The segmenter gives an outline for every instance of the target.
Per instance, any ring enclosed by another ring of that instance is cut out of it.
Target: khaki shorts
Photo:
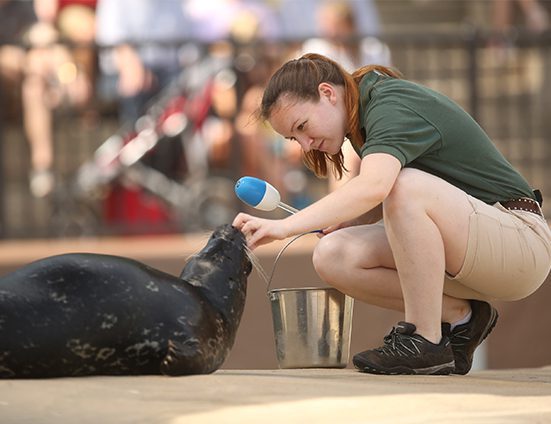
[[[516,300],[526,297],[538,289],[545,280],[551,268],[551,231],[545,219],[531,212],[505,209],[501,204],[488,205],[473,197],[468,196],[474,210],[470,217],[468,245],[464,265],[455,277],[447,275],[444,286],[444,293],[453,297],[469,299],[492,300]]]

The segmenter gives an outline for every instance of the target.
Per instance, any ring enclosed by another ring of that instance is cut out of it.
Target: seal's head
[[[241,231],[229,224],[220,226],[214,230],[207,245],[203,250],[203,252],[210,250],[222,250],[232,261],[239,262],[243,265],[243,272],[248,276],[253,268],[247,254],[247,245],[245,237]]]
[[[181,273],[180,278],[201,290],[203,294],[215,308],[219,312],[228,320],[240,319],[246,295],[247,278],[253,269],[247,253],[246,240],[242,232],[229,224],[217,227],[213,232],[206,246],[197,254],[191,257]]]

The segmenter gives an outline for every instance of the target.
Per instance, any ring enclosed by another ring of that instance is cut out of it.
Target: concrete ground
[[[377,376],[358,373],[352,369],[323,369],[277,370],[270,314],[263,283],[254,274],[251,278],[245,311],[235,344],[223,368],[212,375],[173,378],[161,376],[72,378],[43,380],[0,380],[0,424],[36,423],[40,424],[91,423],[95,424],[272,423],[285,424],[313,422],[317,423],[408,423],[485,423],[551,423],[551,370],[548,343],[540,334],[547,334],[551,285],[547,284],[520,309],[500,304],[500,325],[487,341],[491,370],[475,371],[466,376],[428,377],[420,376]],[[204,237],[192,238],[168,238],[122,240],[23,242],[0,243],[0,275],[40,257],[71,251],[92,251],[122,255],[138,259],[167,272],[177,273],[187,255],[200,249],[205,242]],[[293,254],[287,254],[278,271],[277,282],[282,286],[296,287],[297,281],[312,284],[310,257],[313,240],[298,240]],[[379,310],[362,310],[359,304],[353,313],[359,325],[353,326],[352,353],[371,346],[365,345],[368,335],[378,344],[387,327],[396,321],[396,317],[381,316]],[[269,271],[278,246],[260,250],[259,255]],[[498,361],[507,356],[509,361]]]
[[[379,376],[363,374],[350,369],[254,370],[221,370],[213,374],[175,378],[160,376],[71,378],[44,380],[0,380],[0,420],[1,424],[32,423],[50,424],[73,423],[131,424],[148,423],[178,424],[201,423],[365,423],[546,423],[551,422],[551,367],[473,372],[466,376]]]

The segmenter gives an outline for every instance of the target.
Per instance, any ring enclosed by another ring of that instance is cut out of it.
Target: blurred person
[[[37,20],[33,5],[33,0],[23,0],[19,1],[11,0],[0,0],[0,70],[2,77],[16,82],[21,76],[25,53],[25,44],[28,32]]]
[[[235,0],[218,0],[211,2],[188,0],[169,0],[160,2],[153,0],[100,0],[98,4],[97,41],[101,47],[100,64],[104,78],[103,91],[110,95],[115,94],[120,107],[119,117],[124,126],[131,128],[160,95],[170,97],[170,84],[183,75],[191,76],[192,93],[182,92],[179,87],[174,88],[173,96],[184,96],[188,105],[197,104],[200,109],[207,108],[208,112],[200,121],[193,123],[194,131],[173,142],[160,142],[140,160],[175,180],[182,180],[187,177],[202,178],[208,172],[227,167],[231,141],[234,136],[233,122],[237,108],[236,76],[231,67],[233,48],[229,41],[248,42],[259,36],[271,36],[268,15],[263,14],[262,4]],[[121,180],[112,185],[109,202],[116,204],[122,216],[126,208],[124,199],[133,198],[140,206],[144,214],[151,216],[148,210],[159,209],[158,220],[171,220],[171,211],[139,187]],[[112,218],[126,220],[125,216]],[[196,76],[196,69],[202,74]]]
[[[89,100],[91,95],[90,81],[85,69],[76,63],[70,48],[60,42],[63,35],[57,26],[58,6],[57,0],[42,0],[24,1],[2,1],[2,16],[8,19],[9,25],[0,26],[11,32],[14,45],[1,48],[4,54],[8,50],[11,65],[3,69],[9,69],[10,79],[20,81],[22,91],[21,98],[23,113],[23,123],[31,154],[31,167],[29,179],[31,193],[37,197],[43,197],[50,193],[54,186],[53,161],[54,150],[53,133],[53,114],[55,109],[62,105],[81,106]],[[93,40],[93,18],[80,21],[80,37],[88,42]],[[4,58],[0,60],[5,63],[6,55],[0,54]],[[24,31],[23,37],[19,32]]]
[[[232,40],[242,43],[247,43],[258,40],[274,39],[280,35],[279,24],[273,11],[263,1],[255,0],[184,0],[186,14],[189,16],[193,38],[203,43],[212,43],[224,40]]]
[[[316,12],[316,21],[320,37],[310,38],[303,43],[301,55],[307,52],[319,53],[329,57],[338,62],[350,72],[359,67],[369,64],[391,65],[391,55],[389,47],[374,36],[364,36],[361,32],[369,32],[369,27],[360,29],[355,11],[350,2],[333,0],[325,0],[320,3]]]
[[[192,0],[165,0],[161,2],[150,0],[99,0],[98,6],[97,39],[99,45],[103,46],[101,56],[101,69],[108,76],[115,76],[117,80],[117,91],[125,103],[126,99],[133,100],[135,104],[145,102],[135,97],[141,94],[150,99],[152,92],[156,92],[181,71],[184,58],[180,43],[191,40],[201,43],[214,43],[232,38],[254,39],[260,34],[271,36],[269,20],[259,15],[263,9],[238,0],[218,0],[211,2]],[[123,105],[123,117],[137,118],[135,106]]]
[[[255,112],[258,108],[262,92],[269,76],[281,62],[282,58],[288,54],[287,48],[282,48],[280,38],[267,40],[258,44],[252,43],[250,47],[241,48],[237,56],[236,65],[239,77],[240,102],[235,121],[236,138],[239,146],[239,175],[252,175],[267,180],[279,188],[281,194],[290,203],[298,207],[293,198],[295,192],[301,192],[305,188],[295,185],[289,187],[286,176],[294,169],[301,166],[300,151],[294,146],[284,142],[273,130],[254,117]]]
[[[536,33],[540,33],[550,28],[550,20],[548,11],[545,8],[538,0],[493,0],[491,13],[493,26],[495,30],[504,35],[509,30],[518,25],[515,21],[516,13],[515,6],[518,6],[524,19],[524,26],[530,31]]]
[[[134,122],[142,113],[146,103],[158,92],[175,78],[181,70],[182,61],[180,41],[189,40],[191,33],[189,20],[185,15],[182,0],[99,0],[97,7],[96,40],[100,48],[100,68],[105,79],[102,94],[107,97],[115,95],[120,105],[120,118],[122,122]],[[111,91],[115,86],[115,94]]]
[[[71,43],[71,52],[77,66],[84,71],[92,85],[95,84],[97,76],[97,53],[95,47],[96,21],[96,12],[97,0],[58,0],[58,8],[56,20],[56,25],[61,35],[62,39]]]
[[[320,37],[308,39],[303,44],[299,56],[309,52],[322,54],[334,60],[350,72],[365,65],[376,64],[387,66],[391,65],[391,53],[389,47],[374,36],[379,31],[378,18],[374,4],[367,9],[373,16],[369,22],[373,27],[360,26],[358,16],[353,6],[354,1],[323,0],[318,6],[316,14],[317,29]],[[360,161],[348,142],[343,147],[344,163],[347,170],[345,177],[338,180],[331,175],[329,179],[329,190],[333,190],[359,172]]]
[[[178,42],[192,41],[199,44],[203,55],[215,58],[230,58],[235,53],[228,41],[247,43],[260,39],[274,38],[276,32],[275,21],[268,8],[261,3],[236,0],[217,0],[210,2],[191,0],[169,0],[161,2],[150,0],[133,1],[129,0],[100,0],[98,7],[98,44],[114,48],[102,48],[101,64],[104,74],[118,77],[117,88],[121,104],[121,121],[131,123],[139,117],[146,103],[181,72],[185,54]],[[237,107],[235,79],[227,72],[214,80],[212,95],[212,113],[205,129],[215,163],[223,162],[228,150],[227,146],[231,135],[231,121],[234,117]]]
[[[490,3],[489,10],[491,28],[494,32],[489,42],[490,52],[494,57],[493,62],[499,65],[504,65],[510,59],[515,57],[516,51],[514,47],[513,30],[517,29],[524,30],[533,34],[540,34],[549,29],[550,24],[549,13],[539,0],[494,0]]]
[[[236,121],[236,128],[240,142],[241,164],[240,173],[265,179],[280,189],[281,193],[285,197],[286,191],[284,183],[284,177],[289,168],[301,166],[300,150],[290,143],[284,143],[280,136],[258,119],[254,119],[254,114],[258,109],[264,86],[256,83],[245,92]]]
[[[186,11],[191,18],[193,37],[203,43],[210,43],[215,54],[219,43],[225,44],[228,49],[227,54],[232,62],[231,69],[221,74],[222,78],[216,78],[213,93],[213,103],[204,133],[205,141],[208,145],[210,163],[215,167],[221,168],[228,167],[231,156],[231,143],[237,138],[241,144],[248,137],[239,130],[244,108],[250,103],[248,90],[265,76],[259,76],[265,67],[262,61],[262,54],[257,55],[258,49],[256,43],[272,43],[280,34],[279,22],[274,11],[262,1],[240,0],[216,0],[209,2],[198,0],[186,0]],[[241,156],[241,160],[250,164],[246,156]],[[242,149],[244,154],[248,149]]]
[[[99,0],[97,6],[96,39],[99,49],[99,61],[100,75],[98,85],[98,94],[102,100],[114,102],[118,105],[118,117],[121,127],[125,129],[125,144],[137,133],[136,124],[139,118],[145,115],[148,108],[171,83],[179,76],[183,69],[185,45],[191,36],[190,21],[184,10],[184,2],[180,0]],[[109,224],[130,232],[146,232],[157,227],[162,231],[172,226],[173,218],[167,205],[156,196],[150,194],[140,186],[129,182],[125,178],[112,181],[107,188],[104,204],[105,217]],[[172,179],[180,177],[184,167],[183,148],[181,142],[159,142],[141,158],[141,162]],[[174,98],[182,93],[174,92]]]
[[[94,74],[92,60],[95,29],[95,1],[86,1],[86,6],[74,5],[80,1],[43,0],[33,0],[38,21],[28,36],[32,47],[27,53],[24,79],[22,88],[24,125],[31,150],[31,161],[30,188],[33,195],[43,197],[50,193],[55,183],[52,167],[54,160],[54,129],[53,110],[65,104],[82,109],[91,99]],[[83,7],[80,14],[71,16],[73,7]],[[78,31],[66,31],[68,24],[79,27]],[[63,43],[79,43],[78,52],[75,56],[74,46]],[[84,50],[89,58],[82,60]]]
[[[322,55],[307,54],[282,65],[272,76],[264,92],[259,113],[282,136],[299,144],[304,153],[306,165],[319,177],[343,173],[342,146],[348,139],[361,159],[360,173],[337,189],[296,214],[277,220],[240,213],[232,223],[246,235],[249,248],[320,229],[322,234],[313,254],[314,268],[323,281],[360,301],[404,313],[404,317],[384,339],[382,346],[356,354],[352,362],[362,372],[381,374],[467,374],[471,369],[474,351],[496,326],[498,312],[491,304],[494,300],[513,301],[528,297],[542,285],[551,269],[551,231],[541,210],[542,197],[497,149],[482,128],[459,105],[440,93],[402,78],[396,70],[378,65],[363,66],[351,74],[337,63]]]
[[[16,0],[0,0],[0,75],[3,91],[2,95],[3,107],[4,111],[14,103],[14,98],[19,98],[21,93],[18,93],[22,78],[26,53],[26,43],[28,31],[37,22],[32,0],[14,1]]]
[[[323,35],[317,21],[317,13],[320,3],[318,0],[280,0],[276,2],[270,2],[279,16],[281,32],[281,38],[286,41],[294,41],[300,44],[306,39]],[[365,36],[369,35],[374,36],[379,35],[379,14],[374,0],[343,0],[352,8],[359,30],[359,34]]]

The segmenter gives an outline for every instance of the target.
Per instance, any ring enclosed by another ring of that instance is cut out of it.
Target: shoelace
[[[410,336],[406,336],[402,334],[397,332],[394,326],[392,330],[383,340],[385,344],[381,347],[376,349],[375,350],[385,355],[390,355],[394,356],[397,354],[401,356],[415,355],[419,355],[421,353],[415,342],[417,341],[414,337]],[[405,343],[410,342],[407,344]]]

